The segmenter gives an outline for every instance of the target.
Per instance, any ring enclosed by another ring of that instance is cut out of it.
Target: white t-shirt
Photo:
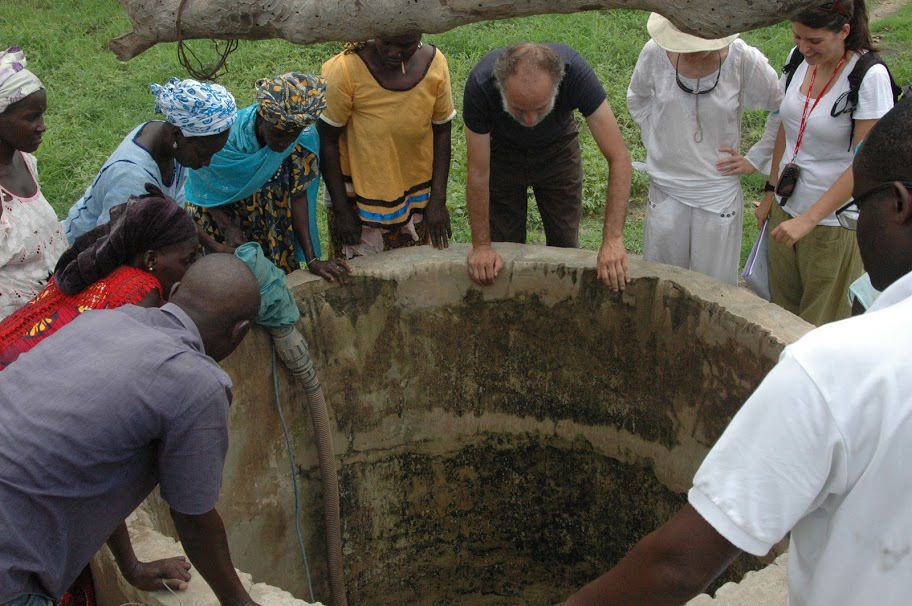
[[[632,116],[640,126],[643,143],[647,151],[646,169],[652,185],[685,204],[714,212],[723,212],[740,189],[739,176],[723,176],[716,168],[716,161],[727,155],[717,151],[720,146],[738,147],[739,133],[739,95],[744,81],[743,108],[773,110],[778,107],[780,98],[776,73],[762,53],[739,39],[733,42],[721,67],[718,84],[710,93],[697,95],[685,92],[676,83],[675,66],[662,48],[650,39],[641,51],[627,93],[627,102]],[[716,77],[714,73],[698,81],[680,76],[681,81],[692,90],[704,90],[712,87]],[[698,116],[702,135],[702,141],[695,140]]]
[[[848,112],[834,118],[830,113],[837,99],[849,90],[848,76],[861,56],[853,52],[838,78],[834,81],[809,116],[796,162],[802,169],[793,193],[783,209],[793,216],[799,216],[811,208],[853,162],[853,147],[850,143],[852,118]],[[858,106],[854,114],[856,120],[879,119],[893,107],[893,99],[888,72],[883,65],[873,65],[862,80],[859,91]],[[803,61],[796,70],[780,106],[780,115],[785,133],[785,148],[778,172],[792,159],[807,96],[799,91],[809,66]],[[823,225],[839,226],[834,213],[819,223]],[[809,109],[815,100],[811,99]]]
[[[791,530],[789,561],[789,604],[793,606],[838,604],[890,606],[908,605],[912,591],[912,357],[908,354],[912,336],[912,273],[886,290],[868,314],[818,327],[783,352],[780,361],[730,423],[697,472],[688,502],[721,534],[743,551],[762,556]]]

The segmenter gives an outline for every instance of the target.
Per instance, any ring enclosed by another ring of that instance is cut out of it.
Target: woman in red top
[[[162,305],[174,283],[180,280],[189,265],[195,260],[198,240],[195,224],[191,217],[170,198],[152,185],[146,184],[147,195],[131,199],[120,207],[120,213],[112,212],[112,221],[83,235],[62,255],[46,288],[24,306],[0,322],[0,370],[72,320],[85,310],[113,308],[128,304],[133,304],[149,307]]]

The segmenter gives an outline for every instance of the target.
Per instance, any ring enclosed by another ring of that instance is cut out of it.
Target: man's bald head
[[[502,100],[504,111],[519,123],[527,127],[533,127],[541,123],[554,109],[560,85],[563,79],[565,71],[563,60],[555,50],[543,43],[519,43],[506,49],[495,62],[493,72]]]
[[[534,80],[539,77],[545,76],[550,78],[555,89],[563,79],[565,69],[563,61],[558,53],[548,45],[539,43],[524,42],[508,47],[497,59],[493,68],[494,77],[499,87],[503,89],[509,79],[517,75],[523,81]]]
[[[234,256],[227,254],[208,254],[192,264],[171,296],[171,302],[182,308],[195,323],[200,332],[207,354],[218,361],[230,354],[242,340],[258,312],[260,304],[259,284],[246,264]]]

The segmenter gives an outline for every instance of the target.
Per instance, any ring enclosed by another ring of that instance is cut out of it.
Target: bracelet
[[[775,192],[776,188],[777,187],[770,182],[767,182],[764,187],[764,192]]]
[[[311,263],[312,263],[315,261],[319,260],[319,257],[317,257],[305,262],[305,264],[309,269]]]

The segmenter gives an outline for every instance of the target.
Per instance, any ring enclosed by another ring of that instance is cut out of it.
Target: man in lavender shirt
[[[251,271],[232,255],[208,255],[191,266],[165,306],[148,309],[133,306],[86,312],[0,372],[0,606],[49,606],[61,596],[105,541],[125,535],[124,520],[157,485],[169,506],[179,536],[190,559],[224,606],[254,604],[234,572],[221,519],[216,509],[228,440],[227,413],[231,398],[231,380],[216,362],[230,354],[245,336],[259,308],[259,287]],[[187,570],[159,568],[174,587],[186,586]]]

